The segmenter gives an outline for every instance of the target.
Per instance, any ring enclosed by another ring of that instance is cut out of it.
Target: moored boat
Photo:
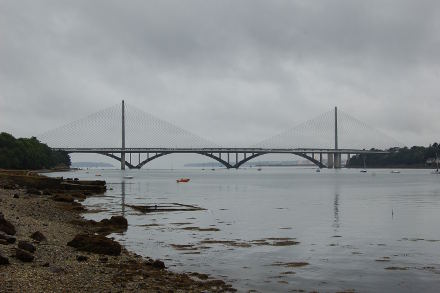
[[[179,183],[185,183],[190,181],[190,179],[188,178],[179,178],[181,179],[177,179],[176,182]]]

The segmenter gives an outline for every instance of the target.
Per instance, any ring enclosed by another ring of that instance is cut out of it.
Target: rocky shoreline
[[[0,292],[231,292],[236,291],[222,280],[211,279],[205,275],[178,273],[167,270],[163,261],[145,258],[128,251],[117,242],[106,236],[110,233],[127,229],[127,220],[122,217],[114,217],[97,222],[83,219],[80,214],[84,209],[80,201],[88,196],[105,191],[105,181],[81,181],[72,179],[50,178],[26,171],[10,171],[0,170],[0,285]]]

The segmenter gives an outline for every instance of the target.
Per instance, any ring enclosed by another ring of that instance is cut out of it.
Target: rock
[[[0,240],[4,240],[6,241],[10,244],[11,244],[15,243],[16,239],[16,238],[5,233],[0,231]]]
[[[152,263],[152,267],[159,269],[165,269],[165,265],[163,261],[156,259],[158,260],[154,260]]]
[[[18,245],[18,249],[19,248],[21,249],[32,253],[35,252],[36,249],[34,245],[26,241],[19,241]]]
[[[41,241],[45,241],[47,240],[46,238],[41,232],[37,231],[33,233],[30,237],[35,240],[41,242]]]
[[[0,253],[0,265],[7,265],[9,264],[9,260],[8,258],[4,256]]]
[[[24,262],[32,262],[34,260],[34,256],[32,254],[25,250],[18,248],[16,248],[15,251],[16,252],[15,256],[20,260]]]
[[[0,239],[0,245],[6,245],[10,244],[7,240],[3,239]]]
[[[89,260],[88,259],[88,257],[86,256],[80,255],[79,254],[76,258],[78,262],[81,262]]]
[[[49,262],[46,262],[40,266],[44,267],[49,267],[50,266]]]
[[[15,197],[15,199],[19,198],[19,194],[15,193],[13,196],[14,199]]]
[[[67,202],[71,203],[74,202],[74,198],[72,196],[64,194],[57,194],[59,195],[55,195],[52,199],[56,201],[63,202]]]
[[[104,219],[99,222],[104,225],[109,225],[121,227],[126,228],[128,227],[128,223],[126,218],[122,216],[113,216],[109,219]]]
[[[16,232],[14,225],[5,219],[3,214],[0,211],[0,231],[6,232],[5,233],[10,235],[14,235]]]
[[[43,193],[43,195],[52,195],[52,193],[48,190],[44,190]]]
[[[104,263],[108,262],[108,257],[102,257],[100,259],[99,257],[99,261],[102,263]]]
[[[120,255],[121,251],[121,245],[117,242],[104,236],[100,235],[79,234],[74,237],[74,239],[66,244],[81,251],[85,251],[90,252],[107,255]]]
[[[98,232],[105,235],[108,234],[115,232],[122,232],[126,230],[128,226],[128,223],[126,219],[122,216],[113,216],[109,219],[104,219],[99,222],[91,221],[88,222],[90,223],[98,228],[97,231]]]

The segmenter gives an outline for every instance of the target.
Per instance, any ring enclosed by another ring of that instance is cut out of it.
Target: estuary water
[[[102,196],[89,197],[84,204],[95,213],[86,213],[84,217],[97,220],[114,215],[123,215],[128,219],[129,227],[125,233],[110,235],[138,254],[162,259],[171,270],[204,273],[231,283],[241,292],[252,290],[260,292],[287,292],[297,290],[328,292],[356,290],[354,292],[440,292],[440,176],[431,174],[429,170],[402,170],[399,175],[384,169],[360,173],[358,169],[324,170],[318,173],[314,168],[264,168],[260,171],[255,168],[232,170],[218,169],[144,170],[85,170],[49,174],[57,176],[107,180],[108,191]],[[167,212],[156,211],[143,213],[127,205],[145,205],[162,207],[166,202],[198,206],[204,210]],[[187,183],[175,183],[180,176],[192,179]],[[123,179],[130,174],[134,179]]]

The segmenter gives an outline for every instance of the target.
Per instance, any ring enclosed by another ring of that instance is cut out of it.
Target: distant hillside
[[[114,168],[115,166],[109,163],[101,162],[73,162],[71,166],[75,168]]]

